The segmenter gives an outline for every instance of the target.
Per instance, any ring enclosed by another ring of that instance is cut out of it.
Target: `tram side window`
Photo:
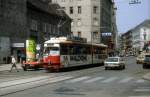
[[[81,47],[80,51],[81,49],[81,54],[87,54],[87,51],[85,47]],[[87,49],[88,49],[88,48],[87,47]]]
[[[86,45],[88,46],[85,46],[86,50],[86,54],[89,54],[87,55],[91,54],[92,50],[92,47],[90,45]]]
[[[69,53],[68,46],[66,45],[61,45],[61,51],[60,51],[62,55],[67,55]]]
[[[68,46],[68,53],[69,55],[73,55],[74,49],[73,51],[73,46]]]
[[[81,50],[80,46],[76,45],[70,45],[69,48],[69,54],[72,55],[81,54]]]
[[[97,47],[92,48],[94,49],[93,52],[95,54],[99,54],[98,49]]]
[[[75,45],[75,54],[79,54],[77,55],[81,54],[81,48],[82,50],[81,46],[77,45],[76,47]]]

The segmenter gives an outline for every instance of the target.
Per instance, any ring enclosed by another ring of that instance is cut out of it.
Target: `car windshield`
[[[118,62],[118,58],[108,58],[107,60],[106,58],[106,62]]]

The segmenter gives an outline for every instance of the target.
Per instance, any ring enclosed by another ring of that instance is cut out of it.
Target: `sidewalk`
[[[11,69],[12,64],[0,64],[0,71],[7,71]],[[21,64],[19,63],[17,64],[16,64],[18,69],[22,69]]]

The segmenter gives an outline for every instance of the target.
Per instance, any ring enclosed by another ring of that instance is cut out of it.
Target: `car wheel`
[[[125,69],[125,65],[124,66],[123,64],[122,69]]]
[[[108,70],[108,67],[105,67],[105,70]]]

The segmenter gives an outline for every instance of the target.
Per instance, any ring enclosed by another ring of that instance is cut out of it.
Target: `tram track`
[[[49,84],[58,82],[66,80],[72,78],[68,76],[69,77],[63,76],[56,76],[58,77],[54,76],[56,77],[50,77],[44,78],[37,80],[30,81],[24,82],[17,84],[6,86],[0,87],[1,92],[0,95],[1,96],[5,96],[6,95],[15,93],[31,89],[47,85]]]
[[[52,73],[56,76],[50,76],[50,74],[43,74],[43,76],[47,76],[47,77],[36,80],[29,81],[16,84],[5,86],[1,87],[3,86],[0,86],[0,90],[2,90],[2,94],[1,92],[0,96],[3,96],[19,92],[27,90],[32,89],[39,87],[46,86],[44,85],[54,84],[62,81],[66,81],[66,80],[75,78],[83,76],[87,76],[93,74],[104,71],[105,70],[101,67],[93,67],[95,68],[91,68],[79,70],[67,72],[62,72],[55,74],[57,73]],[[19,79],[15,79],[18,80],[23,79],[21,78],[17,78]],[[14,81],[16,80],[12,80],[10,81]],[[30,79],[32,77],[31,75]],[[23,78],[26,79],[26,77]],[[29,79],[28,76],[27,79]]]

